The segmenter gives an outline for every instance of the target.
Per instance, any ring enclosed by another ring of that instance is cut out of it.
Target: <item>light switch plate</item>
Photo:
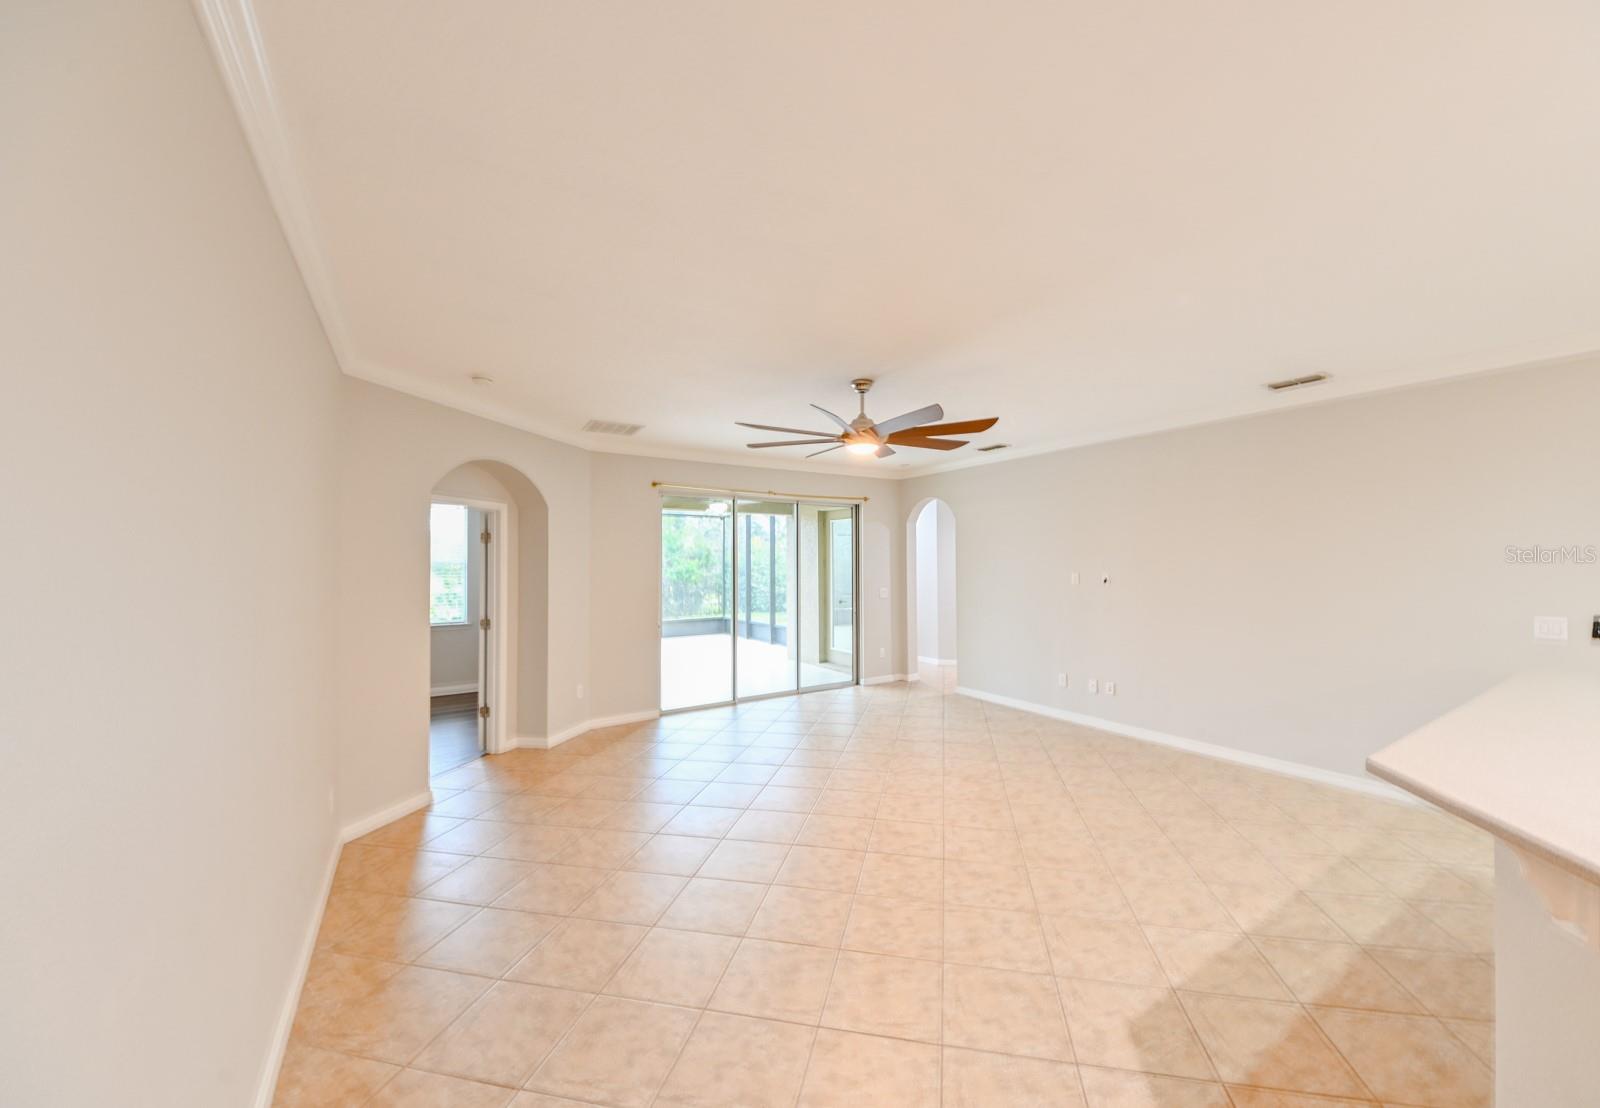
[[[1541,616],[1534,619],[1534,638],[1538,640],[1565,642],[1568,638],[1568,621],[1566,617]]]

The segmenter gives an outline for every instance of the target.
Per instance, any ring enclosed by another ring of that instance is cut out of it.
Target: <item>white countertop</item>
[[[1393,743],[1367,760],[1370,772],[1531,853],[1592,882],[1600,882],[1600,675],[1582,671],[1540,671],[1517,676]]]

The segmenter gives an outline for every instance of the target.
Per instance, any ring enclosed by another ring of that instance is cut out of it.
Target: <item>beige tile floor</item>
[[[480,760],[434,779],[435,805],[345,846],[277,1091],[277,1105],[471,1106],[1074,1105],[1096,1108],[1325,1108],[1353,1104],[1481,1106],[1491,1103],[1491,868],[1487,838],[1444,815],[1241,767],[913,686],[855,688],[684,715],[591,733],[558,748]]]

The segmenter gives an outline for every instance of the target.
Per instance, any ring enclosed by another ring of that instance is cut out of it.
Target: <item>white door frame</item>
[[[489,637],[490,664],[485,668],[481,635],[479,639],[479,668],[480,690],[488,668],[488,695],[481,698],[490,710],[488,725],[484,728],[485,754],[505,753],[516,746],[515,730],[507,718],[507,696],[508,665],[507,650],[511,618],[508,598],[510,575],[509,545],[505,537],[510,514],[509,506],[503,502],[438,494],[432,494],[429,503],[457,504],[484,512],[484,525],[491,533],[489,571],[484,586],[488,590],[489,604],[484,607],[491,621]],[[469,542],[478,543],[480,538],[476,534],[469,536]]]

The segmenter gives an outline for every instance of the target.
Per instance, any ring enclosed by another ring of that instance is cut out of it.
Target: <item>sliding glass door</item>
[[[661,708],[667,711],[854,683],[856,647],[857,508],[847,504],[680,494],[668,491],[662,497],[661,668]]]
[[[733,609],[733,515],[731,498],[663,496],[661,511],[661,707],[664,711],[731,701],[733,695],[731,626]]]
[[[801,504],[802,587],[805,609],[802,619],[800,682],[803,688],[817,688],[854,680],[855,632],[854,606],[855,584],[855,509],[821,504]]]
[[[735,607],[736,665],[735,670],[736,698],[746,698],[795,691],[797,684],[792,617],[795,503],[791,502],[738,500],[735,505],[736,585]]]

